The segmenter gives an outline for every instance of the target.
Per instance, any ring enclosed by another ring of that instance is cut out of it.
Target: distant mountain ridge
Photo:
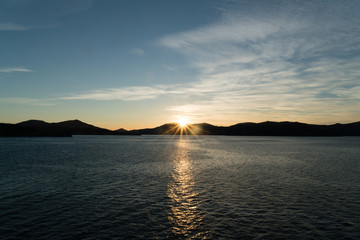
[[[141,134],[171,134],[169,135],[177,134],[200,135],[229,135],[252,136],[360,136],[360,122],[356,122],[347,124],[319,125],[294,122],[276,122],[266,121],[268,122],[254,123],[240,123],[226,127],[220,126],[215,126],[207,123],[189,124],[182,132],[177,129],[177,124],[167,124],[151,129],[143,129],[128,131],[128,133]]]
[[[0,125],[0,136],[49,136],[66,137],[70,137],[73,135],[114,135],[113,131],[101,128],[82,122],[79,120],[72,120],[56,123],[48,123],[44,121],[40,120],[30,120],[10,125],[8,124],[4,125]]]
[[[83,122],[79,120],[72,120],[55,123],[50,123],[40,120],[30,120],[14,124],[0,123],[0,136],[5,137],[70,137],[73,135],[141,135],[145,134],[168,135],[178,135],[182,134],[191,135],[231,135],[254,136],[360,136],[360,122],[349,123],[347,124],[319,125],[296,122],[272,122],[270,121],[258,123],[240,123],[226,127],[213,125],[206,123],[189,124],[186,128],[180,128],[177,123],[169,123],[153,128],[138,129],[129,131],[122,128],[114,131],[94,126]]]

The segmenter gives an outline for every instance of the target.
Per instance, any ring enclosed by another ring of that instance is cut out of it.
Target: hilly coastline
[[[0,124],[0,136],[8,136],[31,137],[66,137],[70,137],[73,135],[114,135],[113,131],[101,128],[82,122],[78,120],[73,120],[56,123],[48,123],[44,121],[38,120],[31,120],[13,124]]]
[[[83,122],[79,120],[72,120],[55,123],[49,123],[39,120],[30,120],[14,124],[0,123],[0,137],[70,137],[74,135],[142,135],[146,134],[165,135],[178,135],[182,134],[189,135],[228,135],[251,136],[360,136],[360,122],[356,122],[347,124],[319,125],[294,122],[270,122],[270,121],[259,123],[240,123],[226,127],[213,125],[206,123],[190,124],[184,128],[180,128],[177,123],[169,123],[154,128],[150,128],[133,130],[126,130],[122,128],[114,131],[94,126]]]

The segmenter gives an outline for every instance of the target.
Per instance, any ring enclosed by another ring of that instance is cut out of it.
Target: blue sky
[[[326,124],[360,121],[360,1],[182,1],[147,1],[73,0],[54,1],[50,0],[1,0],[0,5],[0,122],[14,123],[29,119],[41,119],[51,122],[73,119],[77,119],[110,129],[152,127],[184,117],[193,122],[207,122],[219,125],[229,125],[241,122],[281,121],[286,120]]]

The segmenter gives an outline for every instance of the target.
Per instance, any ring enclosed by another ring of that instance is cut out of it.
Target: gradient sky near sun
[[[218,1],[204,0],[191,1],[87,0],[1,0],[0,8],[0,122],[15,123],[30,119],[40,119],[51,122],[75,119],[110,129],[154,127],[184,117],[191,122],[206,122],[218,125],[229,125],[241,122],[281,121],[285,120],[324,124],[360,121],[360,1],[315,0],[311,1],[279,0]]]

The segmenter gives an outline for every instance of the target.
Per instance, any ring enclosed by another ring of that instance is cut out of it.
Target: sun
[[[179,125],[179,126],[183,128],[187,126],[189,122],[187,119],[182,117],[183,118],[179,118],[177,121],[177,122]]]
[[[192,117],[182,116],[177,116],[176,120],[173,123],[172,121],[172,126],[164,133],[165,135],[169,134],[180,135],[180,136],[185,135],[196,135],[198,131],[199,131],[197,126],[192,124],[188,119]]]

